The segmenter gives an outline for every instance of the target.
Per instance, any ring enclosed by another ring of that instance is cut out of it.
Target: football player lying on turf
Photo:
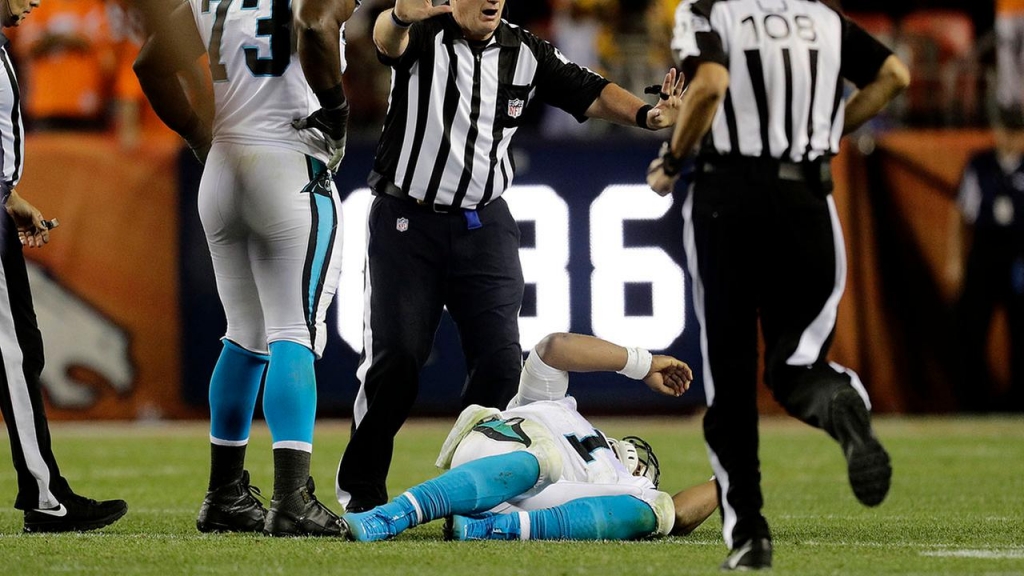
[[[526,359],[518,392],[505,411],[473,405],[463,411],[442,447],[437,466],[448,471],[403,493],[391,502],[365,512],[344,514],[342,531],[355,541],[374,541],[390,538],[406,529],[439,518],[452,517],[445,535],[458,540],[495,539],[626,540],[656,535],[687,534],[712,514],[717,504],[713,480],[680,492],[674,498],[657,489],[660,471],[650,445],[638,438],[609,439],[578,413],[575,399],[567,395],[568,371],[615,371],[635,379],[642,379],[653,390],[674,397],[686,391],[693,377],[690,368],[680,360],[635,348],[627,349],[594,337],[571,334],[553,334],[544,338]]]

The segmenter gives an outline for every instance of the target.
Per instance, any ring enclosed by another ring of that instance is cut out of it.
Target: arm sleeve
[[[537,401],[552,400],[557,400],[566,397],[568,385],[568,372],[550,367],[543,361],[534,349],[528,357],[522,370],[518,392],[510,402],[507,408],[512,408]]]
[[[855,23],[841,16],[843,33],[841,53],[841,76],[854,83],[858,88],[862,88],[874,80],[885,61],[893,52]]]
[[[711,27],[710,14],[706,13],[692,1],[684,1],[677,7],[671,46],[672,52],[686,80],[692,78],[699,64],[706,62],[713,62],[729,68],[728,57],[720,34]]]
[[[435,28],[433,20],[425,20],[427,21],[415,22],[409,29],[409,41],[405,52],[397,58],[393,58],[384,54],[378,49],[376,50],[378,59],[381,63],[396,69],[408,69],[419,59],[429,46],[430,40],[433,35],[431,32]]]
[[[529,35],[524,41],[522,48],[532,50],[539,64],[535,80],[538,97],[544,102],[568,112],[580,122],[586,121],[586,111],[610,82],[598,74],[586,68],[569,61],[552,44]]]

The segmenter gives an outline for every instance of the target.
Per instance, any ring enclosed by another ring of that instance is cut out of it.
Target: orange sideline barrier
[[[846,239],[851,259],[850,289],[840,316],[840,331],[837,335],[837,359],[853,351],[852,341],[861,346],[850,361],[850,367],[859,366],[878,410],[925,412],[956,410],[949,367],[955,359],[941,357],[953,334],[947,320],[959,290],[944,274],[950,249],[948,232],[951,220],[956,217],[955,200],[963,168],[975,152],[993,145],[991,132],[976,130],[897,131],[879,138],[876,165],[888,215],[904,233],[901,237],[924,270],[923,284],[936,295],[934,306],[925,312],[934,320],[928,327],[905,323],[903,333],[909,339],[930,342],[915,353],[907,353],[917,344],[894,340],[893,327],[907,318],[899,318],[899,308],[917,303],[890,302],[888,310],[883,302],[880,255],[876,240],[879,223],[874,219],[865,161],[855,153],[846,154],[849,163],[860,164],[863,168],[846,172],[841,195],[848,197],[844,203],[858,208],[840,215],[847,229],[855,232]],[[993,330],[991,362],[997,377],[1007,380],[1007,336],[1004,323],[997,321]],[[891,269],[886,280],[890,288],[909,279],[896,277]],[[942,331],[939,335],[924,333],[937,327]]]
[[[879,178],[870,182],[869,160],[857,151],[853,141],[844,142],[843,152],[832,162],[836,186],[834,196],[844,232],[848,264],[847,287],[840,305],[837,329],[830,359],[857,371],[871,395],[875,412],[939,412],[956,410],[946,361],[933,352],[923,360],[907,353],[909,346],[894,333],[893,326],[904,321],[886,300],[886,291],[905,279],[885,275],[881,265],[880,226],[871,192],[882,193],[894,213],[892,218],[911,240],[910,250],[920,255],[928,277],[923,280],[933,286],[940,298],[939,308],[931,311],[937,318],[949,313],[959,288],[950,284],[943,273],[949,251],[947,230],[956,209],[954,202],[962,170],[975,151],[994,145],[989,131],[935,130],[931,131],[902,131],[886,134],[877,141],[875,170],[880,170]],[[996,376],[1007,380],[1006,324],[997,319],[993,331],[991,361]],[[762,386],[759,402],[761,412],[776,413],[782,411]],[[928,328],[904,324],[904,332],[912,338]],[[908,383],[908,374],[916,377],[920,382],[913,386]],[[880,184],[883,190],[872,190],[870,186]]]
[[[156,139],[133,151],[123,151],[109,135],[33,134],[26,139],[26,170],[18,191],[43,211],[44,216],[61,220],[47,247],[27,251],[36,309],[45,344],[47,365],[42,377],[52,419],[74,418],[139,419],[196,416],[196,410],[188,408],[180,401],[180,360],[178,298],[178,199],[176,162],[179,146],[174,140]]]

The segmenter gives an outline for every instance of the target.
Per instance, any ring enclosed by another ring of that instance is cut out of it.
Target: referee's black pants
[[[457,325],[469,373],[462,395],[463,405],[478,404],[503,408],[515,393],[523,361],[519,342],[518,317],[524,289],[519,253],[519,228],[501,197],[477,211],[481,226],[470,230],[464,212],[439,213],[410,199],[379,195],[373,201],[368,218],[367,279],[365,288],[368,307],[364,317],[364,349],[357,375],[361,383],[354,408],[354,430],[339,466],[337,481],[338,495],[343,504],[350,495],[349,509],[383,504],[388,500],[385,482],[392,458],[394,437],[406,419],[417,396],[419,373],[426,361],[445,305]]]
[[[51,441],[42,397],[40,378],[44,363],[42,338],[37,325],[23,253],[13,221],[5,210],[0,210],[0,333],[0,407],[8,432],[18,485],[15,507],[22,510],[58,506],[59,499],[71,492],[67,482],[61,475],[51,448]]]
[[[1024,411],[1024,248],[1021,239],[1016,238],[1011,230],[976,229],[966,264],[962,290],[956,306],[956,340],[959,357],[954,387],[960,409],[971,412],[998,411]],[[1010,389],[1003,395],[996,394],[995,385],[988,367],[988,347],[990,331],[996,309],[1001,306],[1005,308],[1010,341]]]
[[[759,317],[765,345],[765,379],[775,398],[792,415],[833,435],[829,407],[837,392],[852,386],[864,391],[854,372],[826,361],[834,330],[836,310],[845,279],[845,256],[842,234],[834,205],[823,183],[780,179],[778,163],[744,158],[709,172],[701,171],[684,205],[684,240],[693,281],[695,311],[701,324],[705,387],[709,407],[704,419],[705,437],[718,484],[725,543],[734,548],[750,538],[769,537],[768,525],[761,513],[763,502],[760,486],[758,419],[756,396],[758,353],[757,327]]]

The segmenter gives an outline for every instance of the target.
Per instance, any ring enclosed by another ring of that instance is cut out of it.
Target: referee
[[[3,68],[0,77],[0,187],[4,209],[0,214],[0,374],[0,410],[7,428],[18,481],[18,493],[14,506],[24,512],[24,531],[29,532],[61,532],[98,529],[114,522],[126,513],[127,505],[123,500],[95,501],[75,494],[60,472],[52,450],[39,379],[44,363],[43,346],[34,311],[22,246],[41,247],[49,241],[49,231],[57,221],[45,221],[39,211],[14,190],[22,174],[24,154],[24,130],[20,107],[19,87],[8,52],[8,39],[0,32],[0,58]],[[15,26],[39,4],[39,0],[0,0],[0,16],[4,28]]]
[[[762,512],[756,402],[758,317],[765,345],[765,380],[777,400],[791,415],[827,432],[842,445],[854,494],[865,506],[879,505],[888,491],[891,475],[889,456],[871,431],[867,393],[854,371],[826,361],[846,276],[844,244],[832,194],[829,160],[838,152],[840,138],[869,120],[910,82],[906,68],[889,50],[824,2],[810,0],[696,0],[679,5],[672,45],[688,83],[673,138],[649,169],[648,182],[658,194],[670,194],[685,156],[701,141],[694,183],[684,205],[684,240],[693,283],[694,308],[701,325],[707,411],[704,420],[705,439],[718,483],[725,543],[732,549],[723,569],[755,569],[771,567],[771,536]],[[860,88],[844,105],[844,80]]]
[[[361,385],[354,405],[354,430],[338,469],[338,498],[349,512],[365,510],[388,501],[385,482],[392,456],[394,436],[406,419],[417,395],[419,371],[426,361],[445,305],[458,326],[469,371],[462,403],[504,407],[517,387],[522,361],[517,319],[524,288],[519,256],[519,230],[501,194],[512,184],[514,167],[509,145],[529,105],[537,100],[561,108],[581,121],[591,117],[652,129],[673,126],[679,101],[674,69],[667,74],[661,89],[666,95],[655,108],[598,75],[566,60],[555,48],[523,29],[501,20],[505,0],[450,0],[450,5],[433,6],[430,0],[398,0],[396,7],[379,15],[372,34],[381,60],[393,68],[390,105],[369,182],[376,196],[369,212],[363,355],[357,373]]]

